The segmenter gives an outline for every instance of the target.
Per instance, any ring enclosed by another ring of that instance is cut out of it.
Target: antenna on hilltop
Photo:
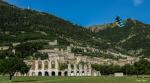
[[[28,0],[28,9],[30,9],[30,0]]]

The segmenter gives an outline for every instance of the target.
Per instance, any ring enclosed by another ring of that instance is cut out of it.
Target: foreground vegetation
[[[117,77],[119,78],[115,77],[14,77],[14,79],[10,82],[15,83],[148,83],[150,82],[150,78],[144,78],[128,77]],[[9,83],[8,77],[0,77],[0,83]]]
[[[127,64],[123,66],[115,65],[110,64],[112,65],[103,65],[93,64],[92,67],[94,69],[101,72],[102,75],[108,75],[113,74],[117,72],[123,72],[125,76],[126,75],[137,75],[137,77],[140,75],[150,75],[150,61],[143,59],[139,60],[141,61],[135,62],[135,63],[131,65],[132,64]]]

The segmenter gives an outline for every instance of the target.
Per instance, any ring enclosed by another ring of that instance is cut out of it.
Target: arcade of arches
[[[25,76],[29,75],[27,76],[93,76],[97,75],[93,73],[92,70],[91,65],[89,64],[83,64],[85,65],[81,64],[68,64],[68,67],[67,68],[63,70],[59,70],[59,64],[57,60],[51,60],[53,61],[47,60],[36,60],[32,61],[31,65],[32,65],[30,70],[29,71],[27,75],[23,75]],[[17,73],[16,76],[22,76],[18,74],[20,73]]]

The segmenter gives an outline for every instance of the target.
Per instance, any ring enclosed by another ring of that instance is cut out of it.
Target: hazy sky
[[[41,11],[47,12],[51,14],[53,14],[66,20],[68,20],[76,24],[86,26],[98,24],[110,23],[110,22],[114,21],[115,16],[120,16],[123,18],[133,18],[141,21],[150,24],[150,0],[6,0],[9,2],[23,8],[27,8],[29,3],[31,7],[31,8],[36,10]]]

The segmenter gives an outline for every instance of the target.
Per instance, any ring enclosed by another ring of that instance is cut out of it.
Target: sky
[[[8,2],[22,8],[28,8],[28,6],[29,4],[31,9],[49,13],[54,15],[56,16],[72,22],[72,23],[84,26],[89,26],[93,25],[102,24],[113,22],[116,16],[120,16],[124,19],[127,18],[131,18],[136,19],[143,22],[147,24],[150,24],[150,0],[5,0]]]

